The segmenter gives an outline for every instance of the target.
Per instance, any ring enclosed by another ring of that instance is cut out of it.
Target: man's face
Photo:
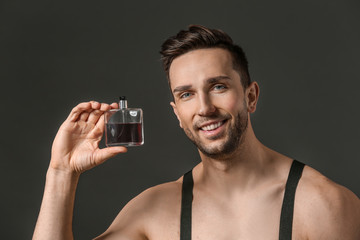
[[[174,96],[174,100],[171,104],[179,120],[181,126],[184,130],[186,134],[202,153],[213,158],[219,158],[224,157],[234,152],[240,145],[243,134],[247,130],[248,116],[247,105],[244,90],[242,86],[239,73],[233,69],[233,66],[231,54],[226,50],[218,48],[202,49],[189,52],[174,59],[170,67],[169,73],[171,89]]]

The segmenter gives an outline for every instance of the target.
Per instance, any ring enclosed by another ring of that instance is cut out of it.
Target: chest
[[[192,209],[192,239],[221,239],[226,240],[245,239],[249,240],[254,239],[279,239],[279,231],[282,202],[282,191],[279,189],[261,193],[253,193],[245,198],[227,201],[219,197],[207,198],[195,195],[193,200]]]
[[[168,239],[176,239],[187,240],[194,239],[221,240],[244,239],[248,240],[267,239],[277,239],[281,236],[285,239],[301,239],[299,230],[292,226],[293,222],[300,222],[293,219],[294,211],[294,205],[296,205],[295,194],[297,184],[301,171],[296,171],[296,174],[291,174],[294,169],[302,170],[303,165],[298,164],[300,167],[293,169],[293,163],[286,186],[283,181],[271,182],[267,181],[255,188],[243,192],[235,191],[228,192],[219,190],[216,192],[208,190],[212,188],[193,187],[192,172],[185,174],[183,182],[182,197],[180,206],[181,212],[181,216],[177,215],[177,220],[168,222],[173,222],[171,232]],[[185,233],[186,237],[179,237],[180,233]]]
[[[265,240],[279,239],[280,218],[282,205],[283,191],[278,189],[249,196],[241,200],[227,201],[221,197],[207,196],[200,194],[194,194],[192,203],[191,220],[191,239],[196,240],[259,240]],[[180,239],[180,222],[181,202],[179,201],[176,207],[176,212],[169,209],[163,213],[161,219],[154,221],[152,233],[149,239]],[[294,230],[293,236],[299,235]],[[294,236],[293,239],[301,239]]]

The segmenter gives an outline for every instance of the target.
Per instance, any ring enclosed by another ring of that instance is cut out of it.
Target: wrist
[[[71,178],[71,179],[75,178],[79,178],[81,173],[68,169],[64,167],[61,167],[55,164],[54,165],[52,159],[49,166],[49,167],[47,171],[47,176],[50,175],[55,176],[53,177],[67,178]]]
[[[56,194],[62,194],[67,195],[72,192],[75,193],[76,189],[80,176],[80,174],[75,172],[68,171],[56,169],[49,167],[46,176],[46,188],[45,190],[56,192]]]

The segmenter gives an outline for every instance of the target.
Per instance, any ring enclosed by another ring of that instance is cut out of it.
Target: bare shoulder
[[[306,235],[308,239],[347,239],[351,240],[360,239],[360,200],[355,194],[348,189],[332,181],[311,167],[305,166],[304,171],[297,190],[296,196],[294,222],[294,226],[299,226],[306,231]]]
[[[182,178],[179,178],[178,180],[158,185],[150,188],[144,191],[127,203],[104,234],[103,234],[96,239],[118,239],[125,240],[129,239],[133,240],[148,239],[157,239],[152,236],[156,235],[159,240],[157,231],[159,227],[168,226],[167,228],[171,228],[173,226],[175,230],[178,224],[176,216],[180,216]]]

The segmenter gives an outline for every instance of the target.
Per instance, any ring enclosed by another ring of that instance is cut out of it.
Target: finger
[[[91,123],[92,123],[96,124],[99,119],[104,113],[106,111],[110,110],[111,108],[111,106],[109,104],[103,103],[98,105],[99,109],[100,110],[95,110],[91,112],[88,118],[88,122]]]
[[[95,101],[90,101],[92,109],[100,109],[101,105],[99,102]]]
[[[69,115],[67,119],[70,121],[74,122],[78,120],[80,116],[83,112],[88,110],[91,109],[91,103],[89,102],[84,102],[77,105],[77,106],[73,108]]]
[[[110,105],[112,109],[118,109],[119,107],[118,103],[115,102]]]
[[[90,113],[93,109],[99,109],[101,104],[95,101],[89,101],[91,102],[86,102],[78,104],[76,107],[74,107],[68,118],[69,120],[74,122],[79,120],[83,121],[87,121],[88,118]]]
[[[86,122],[88,118],[90,113],[85,111],[81,113],[78,119],[78,120]]]
[[[100,115],[100,116],[95,124],[96,124],[96,128],[101,131],[102,131],[104,130],[105,120],[104,114]]]
[[[125,153],[127,152],[127,148],[125,147],[120,146],[116,147],[111,147],[100,149],[97,151],[95,156],[94,157],[95,164],[97,165],[101,164],[110,158],[115,156],[121,153]]]
[[[99,109],[102,111],[107,111],[111,109],[111,105],[104,103],[102,103]]]
[[[104,112],[100,110],[95,110],[91,112],[87,120],[89,124],[90,123],[96,124],[99,119],[103,114]]]

